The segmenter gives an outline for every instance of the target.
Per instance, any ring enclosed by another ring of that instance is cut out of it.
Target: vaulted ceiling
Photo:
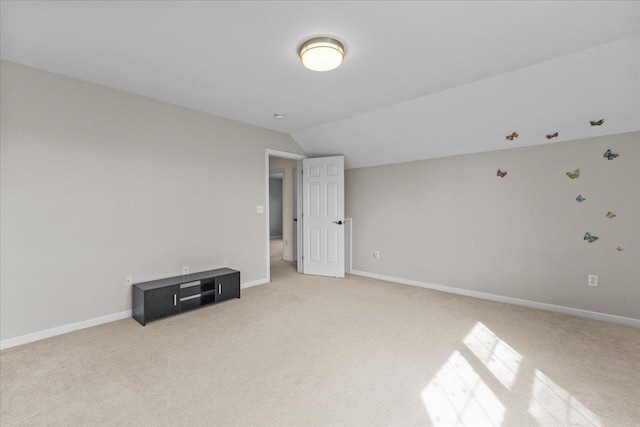
[[[349,168],[546,143],[545,134],[559,132],[558,141],[640,130],[640,2],[627,1],[417,2],[200,2],[161,1],[119,2],[93,1],[57,2],[1,1],[1,55],[8,60],[291,134],[306,151],[312,154],[344,154]],[[333,72],[317,73],[304,69],[297,56],[297,47],[307,38],[326,34],[342,40],[346,49],[345,63]],[[587,121],[605,118],[605,125],[593,129]],[[516,130],[521,137],[509,143],[503,136]],[[274,120],[274,113],[286,114],[286,120]]]

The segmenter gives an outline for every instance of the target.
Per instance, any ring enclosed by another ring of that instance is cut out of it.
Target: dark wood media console
[[[224,268],[140,283],[133,284],[133,304],[132,317],[144,326],[148,322],[200,307],[205,305],[212,304],[235,298],[240,298],[240,271]]]

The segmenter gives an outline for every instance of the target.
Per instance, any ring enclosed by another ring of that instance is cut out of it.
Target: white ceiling
[[[639,130],[638,93],[638,50],[633,51],[640,29],[640,2],[593,1],[547,2],[200,2],[159,1],[117,2],[94,1],[51,2],[1,1],[1,58],[292,134],[306,151],[320,154],[345,153],[348,168],[508,147],[495,138],[517,125],[520,130],[519,145],[528,144],[526,131],[541,133],[562,127],[561,137],[572,139],[585,136],[572,133],[572,125],[603,116],[608,122],[596,132]],[[343,66],[331,72],[317,74],[302,67],[295,50],[307,38],[320,35],[337,36],[345,45],[347,55]],[[272,118],[275,112],[287,114],[282,122]],[[590,58],[610,59],[608,66]],[[624,95],[620,84],[632,84]],[[553,114],[543,114],[552,105]],[[539,123],[552,118],[549,125]]]

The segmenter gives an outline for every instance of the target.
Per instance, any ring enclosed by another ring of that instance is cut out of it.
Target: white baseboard
[[[626,317],[591,311],[556,305],[521,299],[476,291],[428,283],[419,281],[388,276],[356,270],[352,270],[352,274],[365,277],[387,281],[439,291],[482,299],[510,304],[559,313],[608,322],[631,326],[640,328],[640,319]]]
[[[21,345],[60,335],[79,330],[111,322],[132,317],[132,310],[127,310],[121,312],[83,321],[60,326],[16,337],[0,340],[0,350],[2,350]]]
[[[132,310],[125,311],[88,320],[60,326],[16,337],[0,340],[0,350],[2,350],[29,343],[60,335],[79,330],[111,322],[132,317]],[[269,283],[268,279],[265,278],[243,283],[240,288],[244,289],[262,284]]]
[[[288,261],[292,261],[290,262],[294,261],[292,256],[283,256],[283,260]]]
[[[253,280],[255,281],[246,282],[241,285],[241,289],[244,289],[264,284],[269,283],[269,280],[266,278],[262,278],[264,279]]]

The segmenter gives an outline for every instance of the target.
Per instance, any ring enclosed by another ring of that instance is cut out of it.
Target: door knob
[[[343,223],[343,221],[333,221],[333,223],[335,223],[339,225],[342,225]]]

